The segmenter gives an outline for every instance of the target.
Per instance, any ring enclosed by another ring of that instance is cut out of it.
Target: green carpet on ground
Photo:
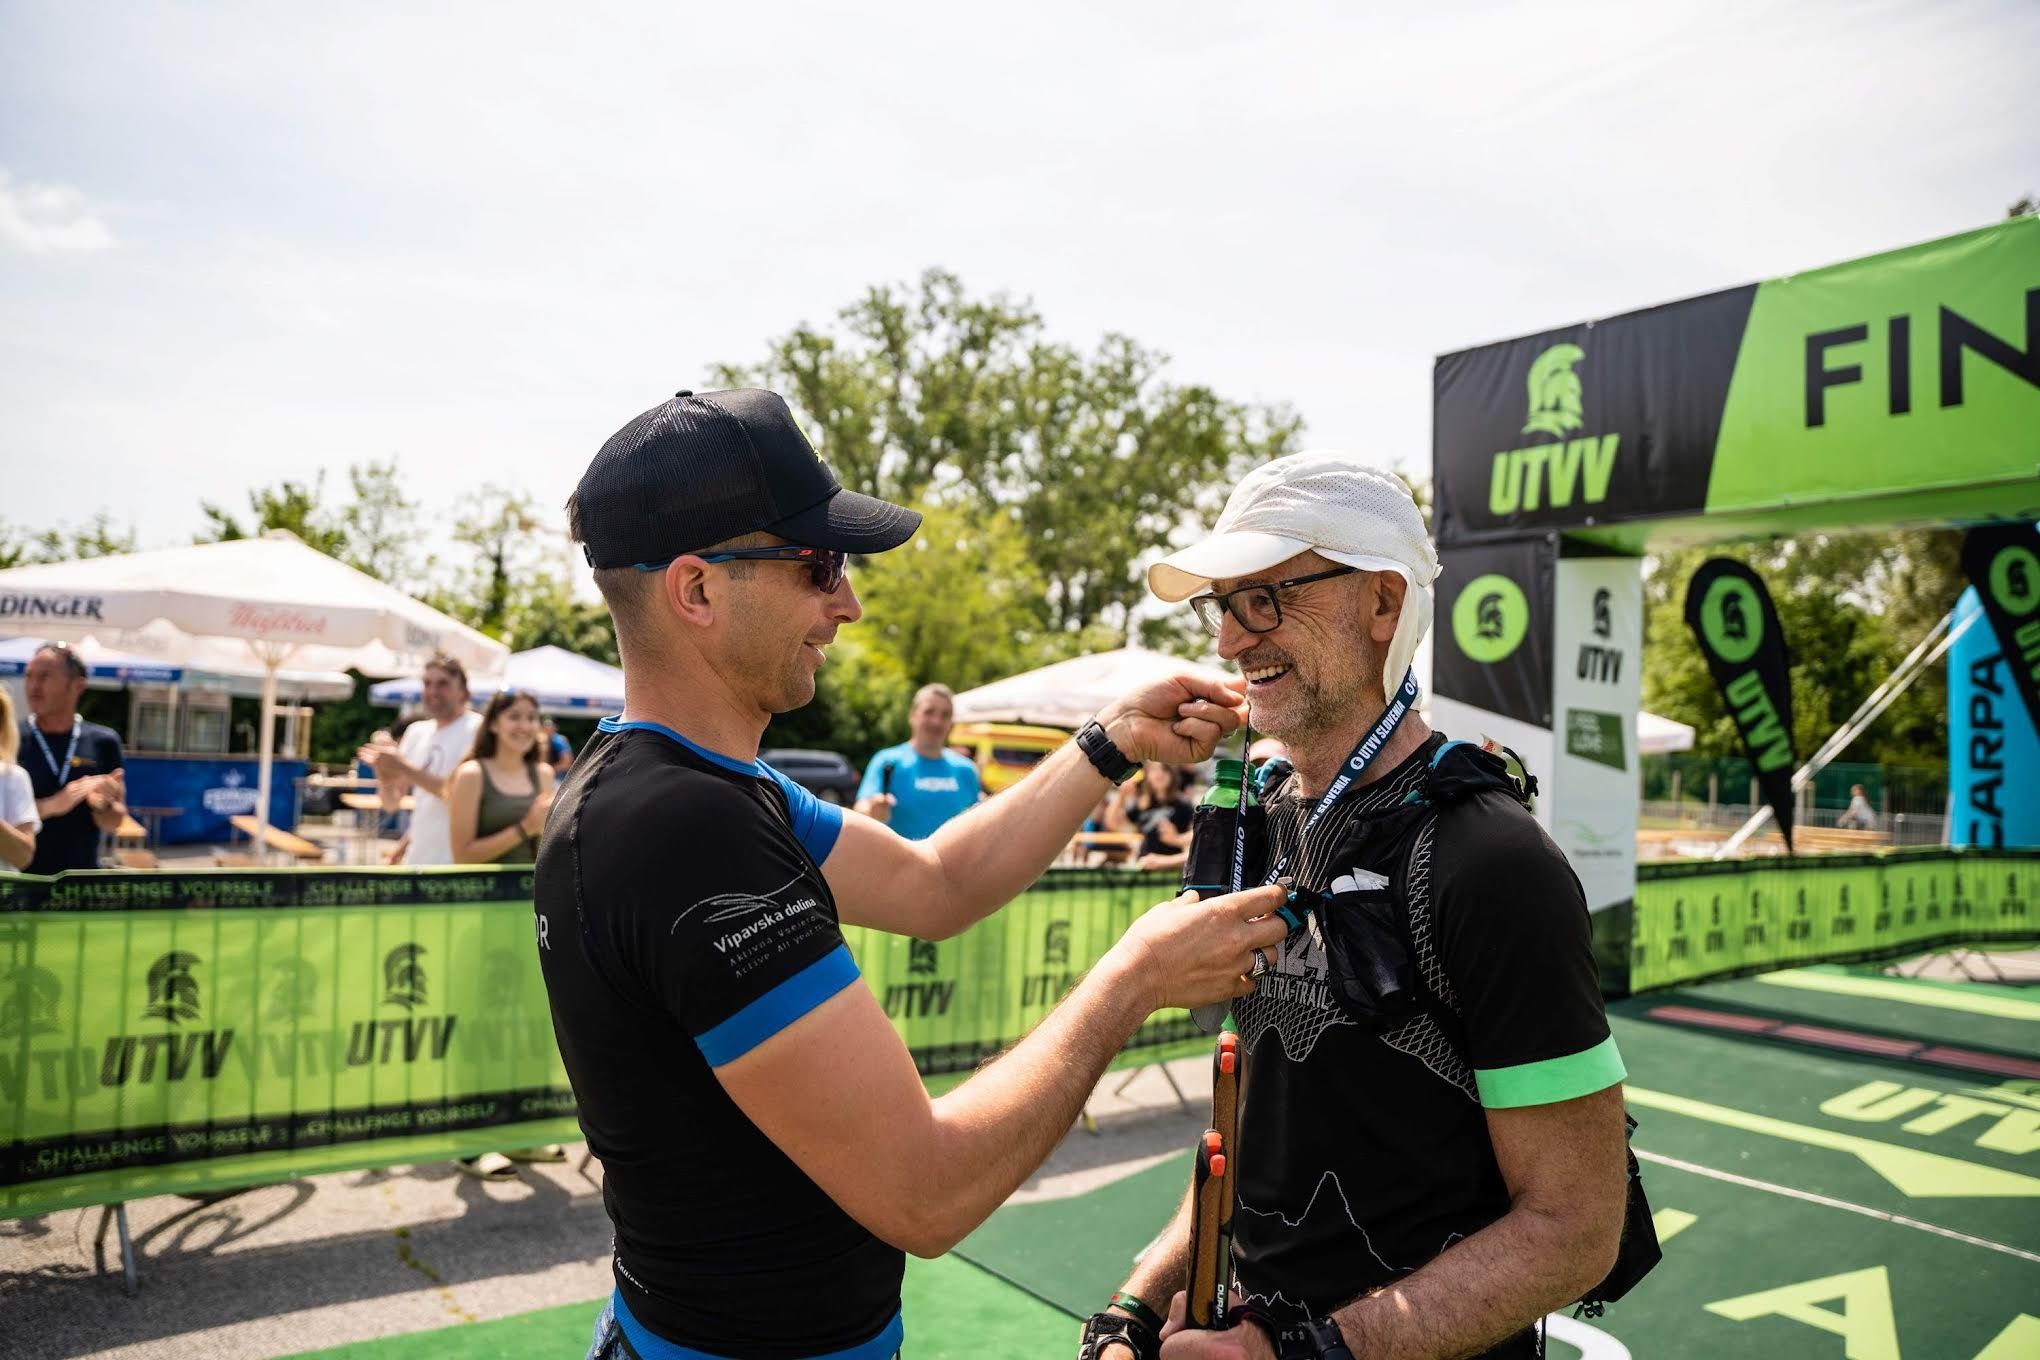
[[[1074,1350],[1078,1327],[1069,1318],[960,1259],[945,1257],[930,1262],[909,1258],[903,1289],[908,1354],[919,1360],[1014,1360]],[[397,1336],[303,1354],[295,1360],[500,1360],[504,1357],[580,1357],[587,1350],[600,1300],[554,1307],[483,1322]]]

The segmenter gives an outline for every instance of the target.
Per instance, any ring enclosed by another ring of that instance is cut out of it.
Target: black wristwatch
[[[1086,1319],[1077,1360],[1096,1360],[1108,1342],[1121,1342],[1132,1348],[1138,1360],[1159,1360],[1160,1342],[1158,1335],[1140,1320],[1109,1312],[1100,1312]]]
[[[1276,1334],[1276,1349],[1278,1360],[1355,1360],[1336,1324],[1328,1318],[1318,1318],[1281,1326]]]
[[[1122,752],[1094,718],[1085,724],[1076,735],[1076,743],[1095,768],[1115,785],[1122,784],[1138,770],[1139,766]]]

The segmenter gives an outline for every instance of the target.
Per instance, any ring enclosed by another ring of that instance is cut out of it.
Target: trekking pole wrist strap
[[[1131,1348],[1138,1360],[1159,1360],[1161,1345],[1158,1333],[1138,1319],[1108,1312],[1101,1312],[1092,1315],[1085,1323],[1077,1360],[1099,1360],[1108,1344],[1119,1343]]]

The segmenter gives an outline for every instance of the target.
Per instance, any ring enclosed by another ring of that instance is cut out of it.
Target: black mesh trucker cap
[[[842,488],[814,452],[780,395],[763,389],[697,393],[685,391],[633,419],[606,442],[584,473],[575,493],[584,554],[597,569],[656,563],[750,532],[769,532],[798,544],[867,555],[897,547],[913,535],[921,521],[920,513]]]

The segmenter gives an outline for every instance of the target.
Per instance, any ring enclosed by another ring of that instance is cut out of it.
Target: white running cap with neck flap
[[[1414,497],[1399,477],[1366,464],[1356,452],[1312,451],[1285,456],[1252,469],[1233,490],[1210,536],[1151,565],[1147,577],[1150,591],[1164,602],[1180,602],[1207,589],[1212,581],[1234,579],[1265,570],[1309,549],[1336,563],[1370,571],[1393,571],[1403,578],[1407,587],[1404,604],[1384,662],[1384,699],[1391,701],[1434,614],[1433,586],[1441,567]]]

